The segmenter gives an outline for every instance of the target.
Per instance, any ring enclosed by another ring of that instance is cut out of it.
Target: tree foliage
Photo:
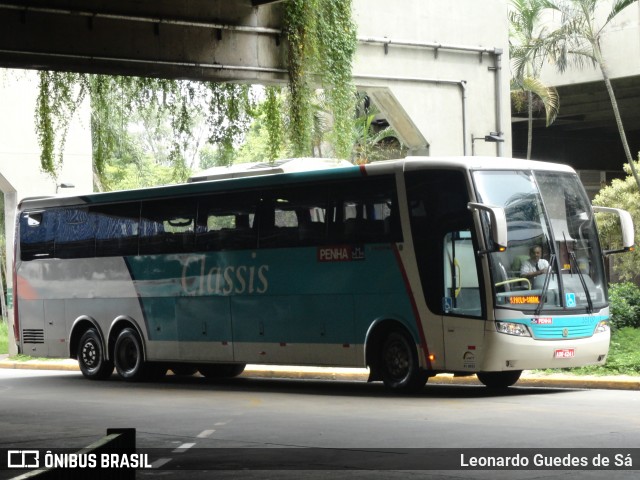
[[[628,176],[624,179],[614,179],[610,185],[602,189],[593,201],[594,205],[625,209],[630,213],[633,219],[636,239],[640,238],[640,193],[631,172],[629,165],[625,165],[624,169]],[[640,280],[640,251],[637,249],[633,252],[611,256],[614,270],[622,280],[635,281]],[[597,218],[601,242],[605,249],[618,249],[622,244],[621,234],[618,221],[613,215],[599,214]],[[636,161],[636,168],[640,165]]]
[[[640,328],[640,288],[632,282],[623,282],[610,285],[609,292],[611,319],[611,325],[613,329],[620,329],[625,327]]]

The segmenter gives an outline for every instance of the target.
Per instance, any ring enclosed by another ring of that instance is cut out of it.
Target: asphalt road
[[[0,449],[24,449],[81,448],[104,436],[107,428],[136,427],[137,448],[146,453],[153,468],[137,471],[137,478],[386,478],[608,478],[636,478],[640,467],[638,452],[632,450],[633,470],[587,470],[571,468],[562,471],[527,469],[496,471],[475,467],[465,471],[449,470],[462,453],[471,456],[490,448],[511,448],[516,452],[545,453],[547,448],[557,448],[554,454],[592,456],[601,451],[612,457],[640,446],[640,391],[592,390],[563,388],[517,387],[498,393],[477,385],[428,385],[419,395],[404,397],[386,391],[382,385],[339,381],[243,378],[213,383],[201,377],[167,377],[163,382],[134,384],[116,379],[104,382],[87,381],[77,372],[0,369]],[[418,461],[416,470],[406,471],[403,462],[414,460],[417,454],[441,458],[447,470]],[[300,450],[291,455],[291,447],[305,447],[323,450]],[[0,478],[9,478],[17,472],[1,471]],[[402,449],[395,453],[384,449]],[[231,469],[212,472],[216,468]]]

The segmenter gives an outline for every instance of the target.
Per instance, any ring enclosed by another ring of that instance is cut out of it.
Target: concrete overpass
[[[270,84],[286,82],[286,44],[281,35],[284,1],[264,0],[143,0],[133,2],[127,0],[0,0],[0,67],[64,70],[98,73]],[[353,6],[360,37],[354,70],[356,84],[369,92],[412,152],[438,154],[467,154],[471,152],[472,134],[482,139],[491,132],[508,132],[508,69],[501,69],[503,53],[508,48],[506,0],[460,1],[453,6],[447,0],[405,0],[399,8],[384,0],[355,0]],[[510,153],[510,137],[507,133],[505,142],[488,147],[478,144],[478,153]]]

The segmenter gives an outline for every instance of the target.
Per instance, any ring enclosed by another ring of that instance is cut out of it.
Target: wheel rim
[[[384,358],[386,369],[390,376],[392,378],[397,381],[403,380],[409,373],[411,362],[410,353],[404,343],[399,339],[395,339],[386,346]]]
[[[98,367],[100,359],[100,353],[96,342],[92,340],[87,340],[84,344],[81,351],[81,358],[84,365],[90,370],[94,370]]]
[[[139,360],[139,352],[136,343],[130,338],[126,338],[121,340],[118,350],[118,365],[124,373],[129,373],[135,370]]]

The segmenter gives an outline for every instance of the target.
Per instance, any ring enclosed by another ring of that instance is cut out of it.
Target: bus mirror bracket
[[[634,229],[632,217],[628,211],[622,209],[599,206],[593,206],[593,211],[597,213],[605,213],[617,215],[620,223],[621,228],[623,248],[612,250],[607,250],[602,253],[605,255],[633,251],[635,250],[634,239]]]
[[[506,215],[504,209],[500,207],[473,202],[469,202],[466,207],[472,211],[484,211],[489,215],[491,224],[491,237],[494,246],[492,250],[495,251],[505,251],[507,248],[507,228]],[[485,250],[478,253],[487,253]]]

